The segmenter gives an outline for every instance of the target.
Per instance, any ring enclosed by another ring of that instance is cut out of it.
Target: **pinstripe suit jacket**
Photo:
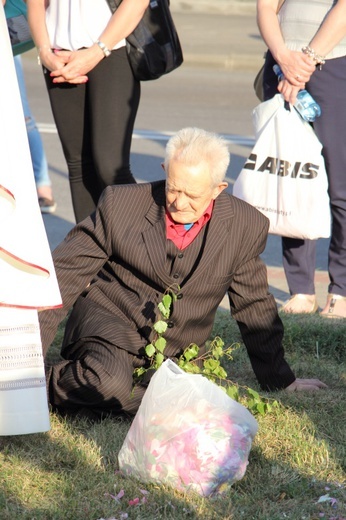
[[[155,311],[164,291],[174,283],[180,283],[180,298],[175,302],[166,336],[167,341],[166,354],[174,357],[192,342],[202,346],[210,335],[216,310],[225,293],[229,294],[232,315],[237,321],[255,373],[263,389],[284,388],[294,381],[295,377],[285,360],[282,345],[283,328],[273,296],[268,293],[266,268],[259,257],[265,246],[268,229],[268,220],[254,208],[225,192],[221,193],[215,201],[213,213],[207,229],[203,251],[196,268],[183,280],[174,278],[167,268],[165,213],[165,181],[151,183],[107,187],[103,194],[95,213],[75,227],[52,253],[64,305],[63,309],[50,310],[39,313],[44,353],[53,339],[59,323],[78,298],[77,305],[81,305],[80,320],[70,325],[65,344],[74,343],[79,337],[98,336],[136,355],[147,343],[155,316]]]

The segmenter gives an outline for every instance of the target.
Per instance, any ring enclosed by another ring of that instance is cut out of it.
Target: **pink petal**
[[[117,500],[121,499],[124,495],[125,493],[123,489],[121,490],[120,490],[116,497]]]

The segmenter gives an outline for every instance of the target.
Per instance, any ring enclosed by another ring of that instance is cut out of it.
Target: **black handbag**
[[[141,20],[138,25],[134,30],[126,39],[126,45],[128,58],[135,78],[140,81],[153,80],[176,69],[183,63],[183,54],[179,38],[172,17],[169,6],[169,0],[151,0]],[[106,0],[113,14],[121,2],[121,0]]]

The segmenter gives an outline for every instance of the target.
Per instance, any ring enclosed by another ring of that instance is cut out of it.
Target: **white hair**
[[[210,175],[213,185],[219,185],[225,178],[228,166],[230,162],[230,154],[226,141],[221,137],[216,134],[197,128],[189,127],[180,130],[170,138],[166,146],[166,151],[164,163],[166,173],[168,173],[170,161],[175,160],[183,162],[184,164],[194,166],[202,162],[206,162],[209,167]]]

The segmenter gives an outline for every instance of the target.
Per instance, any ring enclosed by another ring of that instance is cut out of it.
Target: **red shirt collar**
[[[187,247],[196,237],[205,224],[210,220],[212,213],[214,204],[214,200],[212,200],[201,217],[194,223],[190,230],[186,230],[184,227],[184,224],[179,224],[174,221],[169,213],[166,209],[166,238],[173,241],[176,246],[181,250]]]

